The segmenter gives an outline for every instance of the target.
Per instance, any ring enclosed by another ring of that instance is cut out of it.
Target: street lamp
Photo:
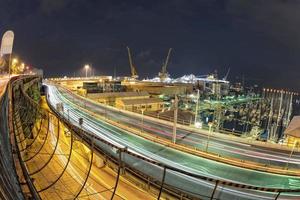
[[[294,140],[293,147],[289,156],[288,161],[286,165],[286,170],[288,170],[289,163],[290,161],[295,148],[298,144],[298,143],[299,142],[295,141]]]
[[[13,58],[12,63],[13,64],[17,64],[18,63],[18,59],[17,58]]]
[[[10,78],[11,70],[12,65],[16,65],[18,63],[18,59],[17,58],[13,58],[11,62],[9,64],[9,68],[8,66],[9,70],[9,76]]]
[[[209,127],[209,131],[208,135],[206,149],[206,153],[208,151],[208,147],[211,133],[212,129],[212,127],[213,123],[209,122],[211,123],[208,123]]]
[[[89,69],[90,69],[90,67],[87,63],[84,67],[86,75],[86,79],[87,78],[87,74]]]
[[[25,65],[23,62],[20,66],[20,70],[23,74],[24,73]]]
[[[142,115],[142,120],[141,118],[142,124],[142,131],[143,133],[144,120],[144,113],[145,109],[143,108],[141,109]]]
[[[200,96],[199,89],[197,91],[197,100],[196,104],[195,113],[194,125],[196,126],[198,114],[199,100]]]

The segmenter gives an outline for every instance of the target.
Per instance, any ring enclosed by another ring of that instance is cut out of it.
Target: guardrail
[[[23,160],[22,159],[21,153],[22,153],[19,148],[17,139],[14,115],[14,98],[15,100],[14,92],[18,90],[20,90],[23,92],[29,88],[32,84],[32,83],[42,79],[39,78],[41,77],[35,76],[29,76],[23,75],[25,76],[20,76],[16,77],[11,81],[10,86],[10,98],[12,102],[10,108],[9,114],[10,118],[10,123],[11,129],[13,132],[11,135],[11,139],[17,155],[18,159],[18,164],[19,164],[23,174],[23,178],[27,186],[26,190],[23,187],[23,193],[26,193],[27,195],[31,195],[31,197],[37,200],[41,199],[34,185],[29,173],[28,174],[27,168]],[[24,86],[28,86],[29,87],[24,88]],[[28,110],[31,108],[27,108]]]
[[[0,169],[1,173],[0,186],[0,199],[24,199],[24,195],[20,192],[22,187],[20,186],[17,178],[16,169],[14,165],[12,146],[11,145],[9,135],[10,137],[9,128],[9,120],[8,115],[9,111],[8,109],[9,101],[7,88],[5,88],[0,97]]]
[[[15,144],[15,135],[13,131],[13,119],[11,103],[12,99],[12,90],[16,83],[21,80],[26,84],[26,79],[30,80],[34,76],[15,76],[11,77],[8,81],[7,85],[3,92],[1,92],[0,101],[0,159],[1,176],[0,181],[0,199],[24,199],[33,198],[38,199],[38,197],[34,191],[34,188],[31,180],[26,172],[27,171],[21,160],[20,160],[18,148]]]

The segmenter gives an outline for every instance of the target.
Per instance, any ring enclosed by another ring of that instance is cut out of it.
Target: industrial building
[[[296,146],[300,145],[300,116],[294,116],[291,121],[289,125],[285,131],[284,134],[285,132],[286,139],[288,146]]]
[[[149,93],[145,92],[108,92],[104,93],[87,93],[86,92],[85,97],[91,99],[100,103],[106,104],[110,105],[115,106],[115,102],[118,100],[122,100],[139,99],[143,99],[150,98],[150,97]]]
[[[157,82],[137,81],[131,82],[127,81],[123,81],[122,84],[126,87],[128,91],[145,91],[152,95],[161,95],[161,94],[174,96],[175,95],[180,95],[190,93],[193,91],[193,86],[192,84],[180,83],[176,83],[172,84],[161,82]]]
[[[158,111],[163,109],[164,107],[164,103],[161,99],[157,98],[147,98],[141,99],[137,98],[133,99],[128,99],[118,98],[116,101],[116,107],[122,109],[135,112],[154,111]]]

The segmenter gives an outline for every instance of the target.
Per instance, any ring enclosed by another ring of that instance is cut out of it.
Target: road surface
[[[294,152],[290,158],[290,151],[275,151],[260,147],[222,139],[213,135],[208,136],[204,134],[194,133],[193,132],[178,128],[177,131],[177,144],[182,144],[198,148],[199,149],[220,155],[224,157],[229,157],[243,160],[256,162],[268,165],[276,166],[284,168],[288,166],[291,169],[300,169],[300,156],[299,152],[295,153]],[[66,91],[62,93],[67,99],[92,111],[98,114],[103,115],[114,121],[118,121],[130,127],[133,127],[137,129],[141,129],[146,132],[155,135],[171,140],[173,127],[167,125],[156,121],[152,121],[145,118],[142,121],[142,117],[136,117],[136,115],[131,115],[113,110],[106,106],[88,101],[83,102],[81,98]]]

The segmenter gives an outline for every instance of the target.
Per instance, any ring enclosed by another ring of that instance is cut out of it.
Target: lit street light
[[[293,147],[289,156],[288,161],[286,165],[286,170],[288,170],[289,163],[290,161],[295,148],[297,146],[298,142],[296,141],[294,141]]]
[[[18,59],[16,58],[15,57],[12,61],[12,64],[17,64],[18,63]]]
[[[196,127],[198,114],[199,100],[200,96],[199,89],[197,91],[197,101],[196,103],[195,114],[194,124]]]
[[[87,78],[87,74],[89,69],[90,69],[90,67],[87,63],[84,67],[86,75],[86,79]]]
[[[206,149],[206,153],[208,150],[209,142],[211,134],[212,128],[213,123],[209,122],[211,123],[208,123],[209,127],[209,131],[208,135]]]

